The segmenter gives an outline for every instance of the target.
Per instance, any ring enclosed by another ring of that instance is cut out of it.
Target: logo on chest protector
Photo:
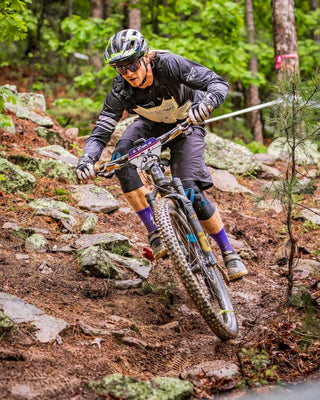
[[[139,106],[133,109],[136,113],[144,117],[149,120],[156,122],[169,123],[174,123],[180,120],[187,118],[189,110],[192,102],[188,101],[179,107],[173,96],[169,99],[163,99],[161,105],[154,107],[150,108],[146,108]]]

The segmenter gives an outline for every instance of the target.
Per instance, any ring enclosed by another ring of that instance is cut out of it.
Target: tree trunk
[[[277,79],[279,80],[283,78],[292,76],[294,74],[299,76],[299,64],[297,48],[297,37],[295,25],[294,8],[294,0],[271,0],[274,46],[276,61],[276,67]]]
[[[102,19],[105,19],[109,17],[110,17],[110,1],[108,0],[104,0],[104,15],[103,13],[104,18]]]
[[[104,0],[91,0],[91,17],[94,18],[98,18],[103,19],[104,10],[103,1]],[[100,55],[94,54],[93,53],[92,59],[92,63],[96,71],[100,70],[102,68],[103,64],[102,58]]]
[[[318,0],[309,0],[309,4],[311,12],[312,11],[316,11],[318,7]],[[320,34],[315,34],[313,31],[313,38],[316,42],[320,43]]]
[[[139,0],[132,0],[131,2],[131,6],[129,12],[129,28],[133,29],[137,29],[139,32],[141,29],[141,13],[139,8],[136,7],[139,5]]]
[[[33,89],[35,70],[35,64],[40,62],[42,71],[43,69],[43,60],[40,55],[41,53],[40,42],[41,44],[41,31],[44,23],[45,17],[45,0],[42,0],[40,5],[39,16],[37,14],[37,20],[36,33],[35,37],[31,36],[29,40],[27,52],[33,55],[30,67],[29,86],[30,91],[34,90]]]
[[[261,122],[260,113],[259,109],[247,114],[247,120],[255,141],[263,143],[263,127]],[[246,20],[248,40],[249,44],[254,44],[255,38],[255,30],[253,14],[253,7],[252,0],[245,0],[246,16]],[[246,107],[254,106],[260,104],[258,86],[251,84],[246,94]],[[256,56],[253,56],[250,60],[249,67],[252,72],[254,76],[257,76],[258,68],[258,62]]]
[[[129,1],[124,1],[123,6],[123,29],[128,29],[129,27]]]
[[[103,0],[91,0],[91,17],[94,18],[99,18],[103,19]]]
[[[149,9],[151,16],[151,20],[152,32],[157,35],[159,35],[160,32],[159,27],[159,21],[158,17],[159,13],[159,9],[161,6],[166,7],[168,7],[167,0],[149,0]]]
[[[72,18],[73,10],[73,0],[68,0],[68,17],[71,18]]]

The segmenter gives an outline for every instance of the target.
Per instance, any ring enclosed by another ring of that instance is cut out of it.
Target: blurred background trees
[[[51,0],[0,0],[0,68],[1,84],[14,81],[19,90],[39,91],[45,94],[50,111],[63,126],[79,126],[82,134],[88,134],[102,106],[103,99],[115,75],[114,69],[104,65],[104,49],[110,36],[118,30],[132,27],[140,29],[153,49],[165,49],[189,58],[207,66],[228,80],[231,89],[227,100],[215,115],[223,114],[274,99],[272,88],[280,72],[294,61],[297,65],[302,79],[307,80],[313,77],[319,67],[320,45],[320,13],[317,0],[289,0],[289,9],[283,8],[288,4],[288,0],[273,0],[269,2],[261,0],[214,1],[186,0],[73,0],[64,1]],[[266,123],[265,113],[269,110],[260,110],[237,118],[227,119],[215,124],[215,131],[225,137],[248,143],[253,140],[266,143],[271,134]],[[275,57],[295,50],[299,55],[299,59],[283,58],[280,70],[275,69]],[[278,19],[285,13],[288,33],[283,35],[283,27]]]

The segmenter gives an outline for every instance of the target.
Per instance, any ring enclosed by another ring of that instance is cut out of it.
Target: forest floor
[[[212,188],[207,193],[220,209],[227,232],[248,245],[255,256],[245,261],[250,275],[241,280],[230,283],[229,287],[239,324],[239,337],[224,343],[213,334],[193,307],[169,260],[153,262],[150,276],[141,288],[125,290],[115,289],[109,281],[84,275],[79,269],[78,260],[74,254],[61,253],[29,254],[29,259],[19,259],[16,254],[25,254],[24,241],[2,226],[10,221],[22,227],[36,227],[48,230],[47,240],[53,245],[61,234],[61,226],[49,217],[35,216],[27,205],[34,198],[50,197],[59,200],[55,193],[56,187],[68,189],[68,183],[39,177],[35,190],[25,196],[0,192],[0,291],[15,295],[51,315],[66,321],[70,326],[61,336],[62,341],[48,344],[38,343],[30,329],[22,327],[18,336],[0,341],[0,399],[58,399],[89,400],[107,398],[88,391],[86,384],[110,374],[119,373],[142,379],[149,379],[156,376],[183,377],[187,368],[216,360],[231,361],[237,365],[240,372],[237,378],[220,381],[203,374],[194,379],[194,399],[214,398],[215,393],[235,387],[235,380],[240,387],[232,391],[240,396],[242,389],[276,381],[295,382],[307,380],[320,369],[319,352],[320,346],[319,325],[312,335],[308,315],[317,321],[319,316],[315,301],[319,295],[320,274],[295,273],[295,287],[304,286],[311,295],[313,307],[301,297],[295,306],[286,306],[287,287],[286,266],[277,264],[278,251],[286,240],[285,214],[259,210],[249,194],[233,194]],[[127,236],[133,244],[130,254],[142,257],[148,244],[144,228],[135,214],[121,209],[111,214],[98,214],[98,223],[94,233],[117,232]],[[34,123],[19,120],[20,128],[15,136],[1,133],[0,141],[7,154],[21,152],[34,155],[33,149],[48,144],[34,133]],[[294,234],[298,240],[298,253],[301,258],[319,261],[320,238],[318,230],[306,229],[302,220],[295,220]],[[114,177],[111,181],[98,181],[100,186],[106,185],[119,202],[122,208],[129,208]],[[258,195],[266,181],[251,176],[238,178],[239,182]],[[313,208],[320,199],[320,184],[313,196],[305,194],[303,203]],[[45,259],[49,265],[50,273],[46,274],[38,268]],[[119,337],[104,333],[111,328],[120,332]],[[128,331],[131,340],[124,341],[120,330]],[[282,171],[287,167],[283,162],[277,162],[275,166]],[[76,206],[70,197],[67,204]]]

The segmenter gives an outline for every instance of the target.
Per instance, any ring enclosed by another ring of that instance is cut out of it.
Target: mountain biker
[[[218,211],[214,204],[202,192],[214,185],[205,163],[204,153],[206,132],[204,128],[204,122],[215,108],[220,106],[228,93],[228,85],[225,80],[206,67],[178,55],[165,51],[149,51],[147,41],[141,33],[134,29],[125,29],[115,34],[110,38],[105,51],[105,61],[119,73],[114,80],[111,91],[105,97],[103,108],[91,134],[85,145],[84,155],[80,157],[76,170],[76,175],[80,181],[86,181],[91,178],[95,178],[94,165],[99,159],[114,130],[124,111],[139,115],[125,131],[115,147],[112,158],[117,158],[127,153],[137,139],[142,138],[157,137],[173,128],[176,124],[190,117],[193,134],[175,139],[170,145],[170,167],[173,176],[178,176],[182,181],[183,186],[193,203],[195,210],[203,228],[219,245],[230,279],[238,279],[248,273],[239,256],[230,244]],[[163,257],[166,252],[153,217],[153,213],[145,198],[147,192],[135,168],[131,163],[116,172],[124,195],[147,229],[149,242],[155,259]]]

